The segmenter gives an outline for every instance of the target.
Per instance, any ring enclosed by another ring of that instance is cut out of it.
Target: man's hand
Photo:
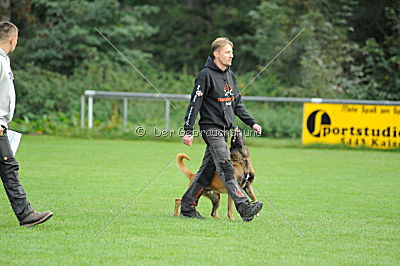
[[[183,138],[183,142],[185,145],[192,146],[193,138],[193,136],[191,135],[184,135]]]
[[[4,129],[1,125],[0,127],[0,136],[3,136],[4,130]]]
[[[262,127],[260,125],[256,124],[254,124],[252,128],[253,128],[253,129],[256,133],[257,135],[261,135],[262,131]]]

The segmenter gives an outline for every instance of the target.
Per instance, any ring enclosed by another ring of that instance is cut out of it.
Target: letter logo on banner
[[[321,132],[325,132],[327,127],[331,125],[331,121],[329,116],[325,111],[321,110],[316,110],[310,114],[307,120],[307,128],[310,134],[316,137],[320,137],[321,136]]]

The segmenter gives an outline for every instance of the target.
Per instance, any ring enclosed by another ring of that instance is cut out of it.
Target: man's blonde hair
[[[234,47],[233,43],[228,38],[224,37],[220,37],[218,38],[217,38],[212,42],[211,47],[212,53],[217,50],[219,50],[219,49],[227,44],[231,45],[232,49]]]
[[[0,21],[0,41],[2,42],[6,41],[10,38],[14,37],[18,32],[18,30],[17,26],[10,22],[6,21],[2,21],[1,23]]]

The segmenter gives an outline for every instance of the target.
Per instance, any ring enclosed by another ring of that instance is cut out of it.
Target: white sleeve
[[[7,117],[9,116],[10,110],[9,88],[7,77],[7,75],[4,70],[4,66],[5,60],[1,58],[0,59],[0,125],[6,127],[7,127],[8,121]]]

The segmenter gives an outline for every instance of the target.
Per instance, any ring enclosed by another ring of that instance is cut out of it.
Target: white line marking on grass
[[[160,93],[161,96],[176,110],[176,107],[165,97],[149,79],[143,74],[139,71],[139,69],[134,66],[119,50],[113,45],[109,39],[105,37],[103,33],[98,30],[96,26],[95,30],[118,52],[119,53],[121,57],[131,65],[142,77],[143,78],[159,93]]]
[[[173,161],[175,161],[175,157],[174,160],[173,158],[165,168],[155,177],[145,186],[143,190],[141,190],[137,196],[129,202],[129,204],[113,219],[101,232],[97,234],[95,238],[97,239],[101,234],[107,230],[109,226],[113,224],[130,206],[130,205],[134,203],[145,190],[170,166]]]

